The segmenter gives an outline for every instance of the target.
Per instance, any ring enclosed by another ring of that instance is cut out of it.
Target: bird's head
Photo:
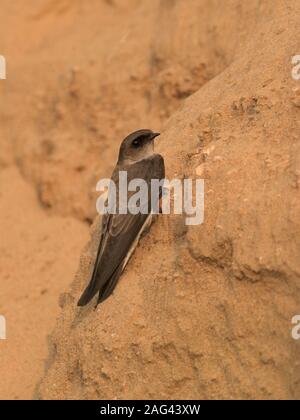
[[[146,158],[150,156],[154,153],[154,139],[161,134],[147,129],[143,129],[134,132],[127,136],[123,141],[120,148],[119,155],[118,163],[122,163],[124,164],[129,163],[134,163],[138,161]]]

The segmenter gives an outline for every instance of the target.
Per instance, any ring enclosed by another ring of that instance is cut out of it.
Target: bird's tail
[[[100,290],[97,286],[96,276],[99,275],[98,270],[94,270],[90,284],[88,286],[83,293],[78,302],[77,305],[81,307],[87,305],[93,298],[99,290],[99,297],[96,306],[100,303],[107,299],[113,291],[122,272],[123,264],[123,260],[117,267],[110,277],[104,285]]]
[[[122,273],[123,263],[123,261],[117,268],[108,281],[99,292],[99,295],[96,307],[101,303],[107,299],[113,292],[115,288]]]

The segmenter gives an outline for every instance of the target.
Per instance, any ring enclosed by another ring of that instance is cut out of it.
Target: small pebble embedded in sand
[[[215,156],[213,159],[214,162],[219,162],[223,160],[223,157],[221,156]]]
[[[208,157],[215,149],[215,145],[212,145],[207,147],[203,150],[203,154]]]

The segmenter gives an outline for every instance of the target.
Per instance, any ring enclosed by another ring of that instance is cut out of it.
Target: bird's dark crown
[[[130,134],[124,139],[121,145],[119,155],[119,162],[130,160],[134,161],[139,160],[149,155],[150,146],[153,141],[155,137],[159,136],[159,133],[154,132],[148,129],[141,129]]]

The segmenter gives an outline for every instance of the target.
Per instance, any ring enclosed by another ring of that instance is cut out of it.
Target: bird
[[[165,169],[164,160],[161,155],[154,152],[154,140],[161,134],[148,129],[141,129],[130,134],[122,141],[117,162],[110,179],[115,182],[117,192],[119,187],[118,180],[120,171],[126,171],[128,184],[132,179],[142,179],[146,181],[148,186],[148,197],[146,197],[147,214],[138,213],[134,214],[127,212],[127,214],[121,214],[117,210],[116,214],[105,213],[102,218],[102,227],[97,254],[92,273],[89,283],[80,298],[77,305],[81,307],[87,305],[94,297],[98,292],[98,297],[96,307],[107,299],[113,292],[123,271],[136,247],[143,232],[151,226],[153,213],[151,203],[151,180],[156,179],[160,181],[165,178]]]

